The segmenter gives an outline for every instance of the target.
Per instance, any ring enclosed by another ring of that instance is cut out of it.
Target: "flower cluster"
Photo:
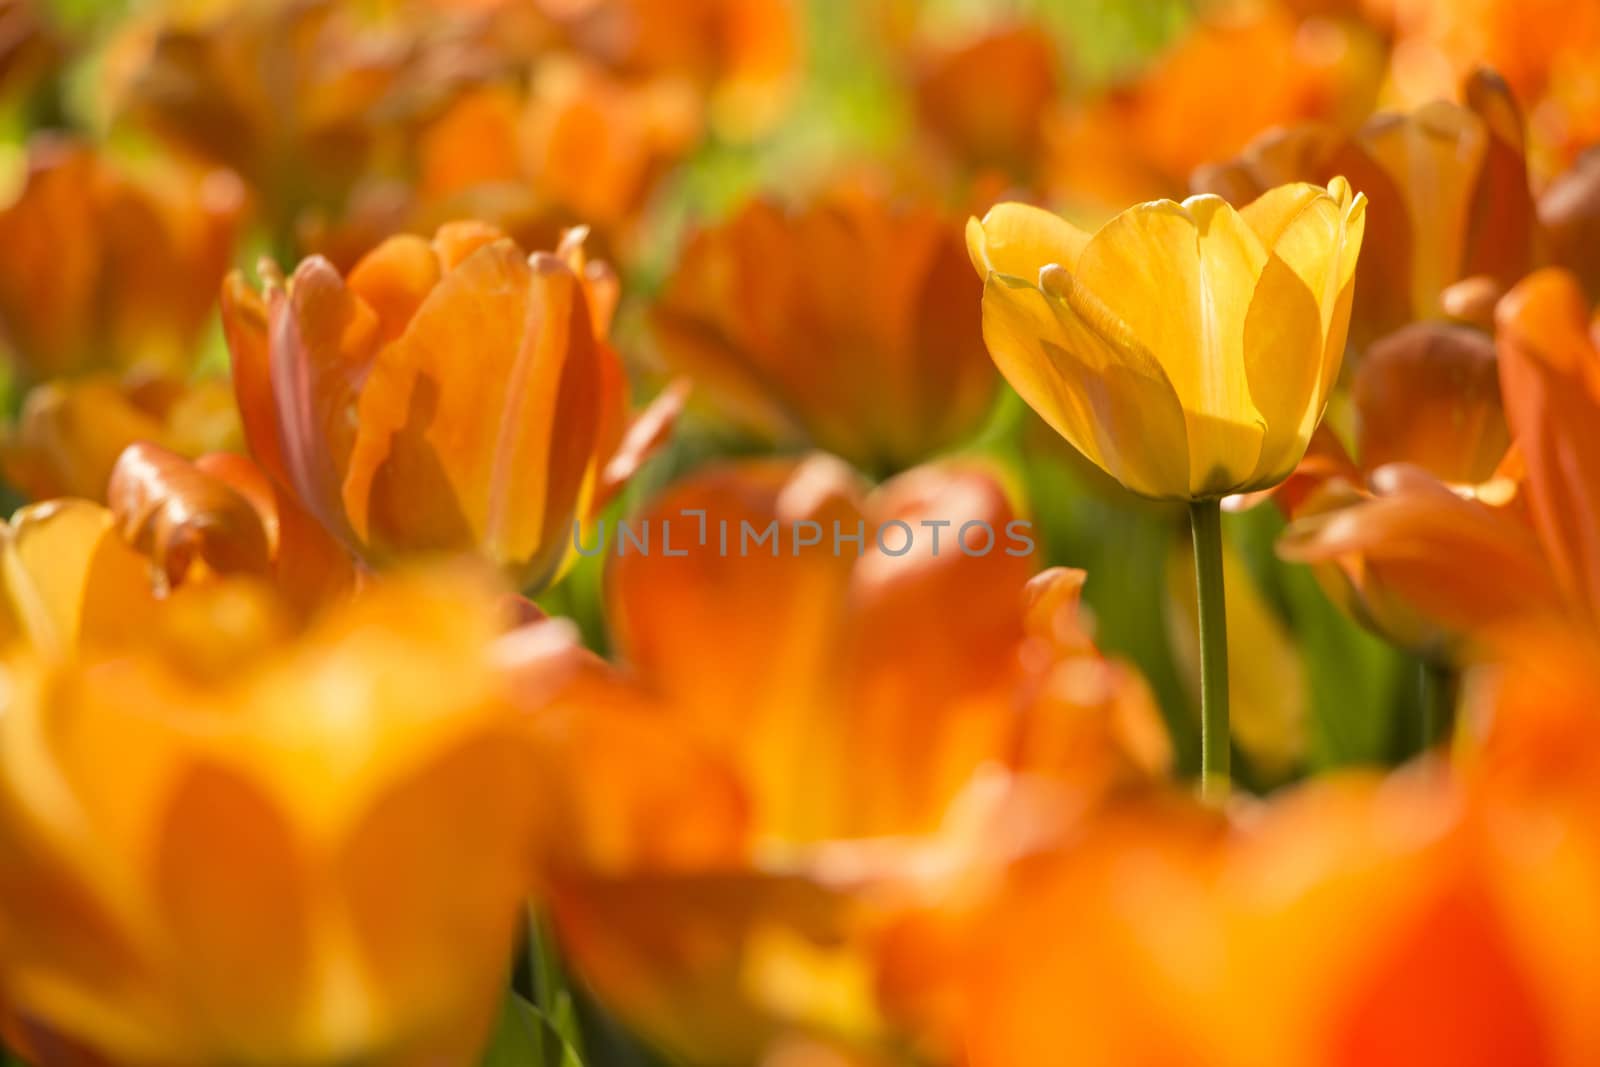
[[[1033,1067],[1050,1063],[1216,1067],[1587,1067],[1600,1057],[1600,516],[1600,0],[1163,0],[1127,5],[877,0],[165,0],[0,4],[0,339],[0,865],[0,1067]]]

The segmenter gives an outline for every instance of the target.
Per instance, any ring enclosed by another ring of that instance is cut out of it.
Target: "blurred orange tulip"
[[[419,212],[425,217],[460,216],[463,206],[475,217],[491,218],[517,236],[549,240],[563,226],[587,223],[612,242],[624,236],[668,166],[682,159],[699,141],[701,122],[695,99],[679,84],[663,81],[626,81],[587,60],[558,56],[542,60],[525,95],[505,86],[485,86],[460,95],[419,135]]]
[[[225,583],[148,620],[167,627],[168,647],[146,654],[55,665],[26,655],[12,661],[0,746],[0,993],[29,1030],[58,1036],[121,1065],[227,1062],[414,1064],[472,1061],[498,1008],[530,868],[533,801],[526,748],[500,651],[498,597],[470,574],[444,573],[388,580],[331,613],[298,638],[286,636],[271,598],[257,586]],[[553,668],[567,653],[555,646],[545,652]]]
[[[1567,799],[1531,793],[1486,797],[1437,772],[1327,777],[1241,816],[1223,833],[1193,813],[1151,810],[1099,824],[1070,846],[1021,868],[992,904],[969,985],[968,1048],[972,1067],[1053,1062],[1065,1053],[1074,1064],[1179,1063],[1219,1067],[1577,1066],[1595,1053],[1594,989],[1582,970],[1596,930],[1584,917],[1570,924],[1574,939],[1558,950],[1554,902],[1578,904],[1595,886],[1600,841],[1588,812]],[[1544,826],[1551,849],[1527,847],[1535,826]]]
[[[124,449],[137,442],[155,443],[187,456],[240,448],[244,442],[231,388],[225,381],[207,379],[184,384],[175,379],[130,375],[119,380],[102,373],[44,383],[27,392],[17,423],[0,440],[0,465],[9,483],[36,502],[64,496],[104,501],[111,469]]]
[[[28,170],[16,198],[0,210],[0,347],[27,381],[92,370],[183,374],[191,368],[213,311],[213,294],[231,260],[244,206],[244,188],[227,171],[193,172],[176,167],[135,170],[86,145],[42,136],[29,145]]]
[[[1478,72],[1465,85],[1466,106],[1436,102],[1409,113],[1382,113],[1351,136],[1333,125],[1305,124],[1265,134],[1232,161],[1197,169],[1191,183],[1195,191],[1215,193],[1241,206],[1277,184],[1295,181],[1323,182],[1341,174],[1369,196],[1372,233],[1384,235],[1365,255],[1351,323],[1351,342],[1359,349],[1415,320],[1442,317],[1444,291],[1464,278],[1488,277],[1504,292],[1534,265],[1540,237],[1528,181],[1521,116],[1506,84],[1490,72]]]
[[[742,140],[766,129],[780,116],[793,91],[801,60],[801,14],[795,0],[679,0],[670,4],[652,0],[535,0],[534,6],[550,18],[579,50],[620,72],[680,78],[707,94],[712,122],[722,135]]]
[[[1039,164],[1044,144],[1046,120],[1061,88],[1056,46],[1048,33],[1039,26],[1019,23],[998,28],[949,48],[927,49],[916,60],[915,85],[917,109],[923,127],[943,150],[968,170],[994,169],[1016,181],[1030,180]]]
[[[651,554],[619,548],[609,575],[610,619],[633,680],[601,680],[570,716],[549,724],[552,769],[576,810],[562,815],[575,840],[550,862],[558,924],[573,963],[602,997],[651,1038],[694,1063],[754,1063],[785,1030],[826,1033],[869,1049],[893,1031],[877,998],[871,915],[899,895],[939,899],[939,870],[962,871],[949,850],[1006,852],[1040,830],[1025,817],[995,822],[996,789],[1020,771],[1047,779],[1080,805],[1161,775],[1169,757],[1164,730],[1141,681],[1095,653],[1076,617],[1081,574],[1047,571],[1024,590],[1032,561],[999,486],[978,470],[922,468],[895,479],[868,498],[840,461],[818,456],[802,462],[764,461],[710,471],[680,483],[642,515],[656,539]],[[908,1011],[939,1013],[931,974],[898,991]],[[771,542],[751,546],[748,532],[770,532]]]
[[[1107,95],[1066,111],[1052,136],[1050,183],[1056,199],[1116,210],[1135,200],[1178,198],[1194,168],[1232,156],[1268,129],[1302,120],[1346,121],[1366,114],[1377,94],[1381,73],[1379,52],[1357,24],[1317,19],[1303,21],[1271,3],[1221,8],[1196,22],[1139,77],[1113,88]],[[1341,171],[1357,189],[1369,190],[1364,173]],[[1279,178],[1267,186],[1306,179],[1325,185],[1336,171],[1317,179]]]
[[[979,282],[970,275],[959,228],[928,207],[894,208],[874,193],[837,192],[791,212],[766,201],[752,201],[728,223],[692,236],[652,316],[660,356],[670,368],[695,380],[732,420],[775,441],[815,443],[875,473],[902,469],[973,434],[989,412],[999,381],[982,343]]]
[[[1500,392],[1515,449],[1509,455],[1523,472],[1511,503],[1500,500],[1505,479],[1495,478],[1464,498],[1415,468],[1389,467],[1376,472],[1371,499],[1338,487],[1308,501],[1280,547],[1285,556],[1307,562],[1334,561],[1343,569],[1364,615],[1379,631],[1410,646],[1439,650],[1461,635],[1481,638],[1517,620],[1566,617],[1592,627],[1600,617],[1600,537],[1595,534],[1600,508],[1592,487],[1600,483],[1600,353],[1591,334],[1589,306],[1577,278],[1551,268],[1526,278],[1501,302],[1497,312]],[[1483,423],[1459,414],[1437,421],[1467,441]],[[1433,378],[1434,387],[1463,384],[1461,379]],[[1479,450],[1476,469],[1481,471],[1489,456]]]
[[[1396,33],[1391,80],[1400,98],[1416,104],[1450,93],[1459,79],[1478,66],[1490,66],[1503,74],[1528,111],[1537,156],[1545,174],[1556,170],[1578,150],[1600,139],[1600,74],[1595,73],[1600,56],[1600,9],[1589,3],[1567,3],[1560,0],[1395,0]]]
[[[389,239],[344,277],[320,256],[305,260],[286,283],[269,274],[264,298],[234,274],[223,289],[223,312],[233,358],[236,391],[250,449],[263,468],[354,552],[373,564],[416,553],[476,551],[530,590],[550,583],[573,554],[574,524],[588,519],[633,472],[666,431],[682,395],[674,388],[628,428],[626,382],[619,359],[605,338],[619,288],[607,266],[584,259],[581,230],[569,233],[555,253],[526,254],[496,229],[463,222],[442,227],[432,242],[411,235]]]
[[[420,117],[463,77],[476,69],[449,37],[449,23],[427,19],[415,8],[385,19],[375,5],[339,3],[334,0],[220,0],[209,4],[154,4],[126,22],[112,44],[106,64],[107,94],[116,117],[148,129],[191,156],[233,169],[251,186],[276,239],[286,240],[299,213],[310,207],[340,203],[358,177],[393,160]]]

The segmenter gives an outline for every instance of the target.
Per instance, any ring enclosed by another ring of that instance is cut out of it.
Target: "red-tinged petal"
[[[269,329],[271,356],[271,381],[285,468],[291,485],[309,510],[339,537],[348,531],[339,493],[356,439],[355,414],[359,394],[378,349],[379,320],[372,310],[350,291],[331,264],[317,256],[300,264],[284,291],[276,290],[269,295]]]
[[[1508,419],[1528,473],[1526,491],[1540,539],[1561,585],[1576,607],[1593,618],[1600,618],[1600,357],[1591,338],[1589,305],[1575,277],[1552,269],[1538,273],[1518,285],[1501,304],[1498,312],[1501,382]]]
[[[217,574],[267,574],[271,568],[270,538],[255,507],[221,480],[208,475],[183,458],[157,446],[142,443],[125,450],[113,471],[106,496],[119,533],[128,543],[150,558],[170,588],[184,583],[197,563]]]
[[[250,287],[238,271],[229,274],[222,287],[220,301],[223,329],[230,353],[233,386],[247,445],[252,455],[271,476],[285,485],[292,485],[284,459],[272,376],[267,304],[260,294]]]

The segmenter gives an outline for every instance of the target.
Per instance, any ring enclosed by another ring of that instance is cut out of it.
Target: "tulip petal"
[[[1158,363],[1180,399],[1188,426],[1189,496],[1218,495],[1247,482],[1260,457],[1266,422],[1250,397],[1244,350],[1247,317],[1257,285],[1270,257],[1238,212],[1220,198],[1202,195],[1180,204],[1164,201],[1142,204],[1123,212],[1096,234],[1083,254],[1072,292],[1091,292],[1132,337],[1137,337]]]
[[[236,270],[228,275],[221,290],[220,304],[222,324],[230,356],[234,392],[247,445],[251,454],[269,475],[284,485],[292,485],[283,456],[272,381],[267,305],[260,295],[246,283],[242,274]]]
[[[966,237],[969,255],[981,277],[993,272],[1029,280],[1036,279],[1042,267],[1053,264],[1075,271],[1091,237],[1053,213],[1031,205],[1007,202],[994,206],[979,223],[975,218],[968,223]]]
[[[390,343],[403,333],[410,320],[442,275],[440,260],[429,241],[414,235],[399,235],[389,239],[368,255],[350,272],[345,284],[377,315],[380,344]]]
[[[339,537],[347,533],[338,493],[356,437],[351,415],[377,349],[379,322],[372,310],[349,290],[335,268],[319,256],[302,262],[285,290],[274,290],[269,299],[272,384],[285,469],[293,487],[311,512]]]
[[[1503,300],[1498,310],[1501,387],[1508,420],[1527,467],[1527,486],[1534,522],[1552,565],[1569,597],[1593,618],[1600,618],[1600,418],[1600,359],[1590,333],[1589,305],[1577,280],[1567,272],[1546,269],[1525,280]]]
[[[497,563],[523,566],[527,580],[544,580],[564,558],[570,525],[591,485],[600,388],[595,344],[579,280],[556,256],[536,255],[531,264],[508,239],[481,245],[437,285],[398,342],[383,349],[360,400],[357,434],[343,496],[355,535],[380,553],[400,544],[410,550],[479,548]]]
[[[1093,298],[1077,292],[1068,274],[1046,276],[1055,288],[1065,286],[1065,295],[1049,295],[1029,283],[995,274],[986,282],[983,300],[984,340],[997,366],[1023,400],[1084,456],[1136,493],[1159,497],[1189,484],[1189,462],[1183,409],[1171,382],[1147,350],[1103,314],[1087,317],[1075,306]]]

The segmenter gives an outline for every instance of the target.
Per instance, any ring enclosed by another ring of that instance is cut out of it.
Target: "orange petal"
[[[271,570],[270,537],[255,506],[222,481],[210,476],[182,457],[151,444],[133,445],[122,454],[111,477],[107,500],[121,537],[148,557],[164,576],[169,588],[183,584],[197,564],[216,574],[246,573],[265,574]]]
[[[360,401],[358,433],[343,494],[355,535],[380,554],[476,548],[532,585],[548,581],[569,551],[572,524],[591,485],[599,404],[596,347],[579,281],[559,258],[536,255],[531,264],[510,240],[483,245],[447,274],[417,313],[405,334],[382,352]]]
[[[1367,470],[1398,461],[1418,465],[1444,482],[1472,485],[1490,479],[1509,447],[1510,437],[1500,399],[1499,368],[1492,339],[1473,329],[1437,323],[1420,323],[1404,329],[1372,346],[1357,368],[1353,386],[1358,454]]]
[[[1527,491],[1536,527],[1556,575],[1573,603],[1592,618],[1600,618],[1600,417],[1600,356],[1592,341],[1588,303],[1576,279],[1562,271],[1546,269],[1521,282],[1498,307],[1501,382],[1508,419],[1528,472]]]

